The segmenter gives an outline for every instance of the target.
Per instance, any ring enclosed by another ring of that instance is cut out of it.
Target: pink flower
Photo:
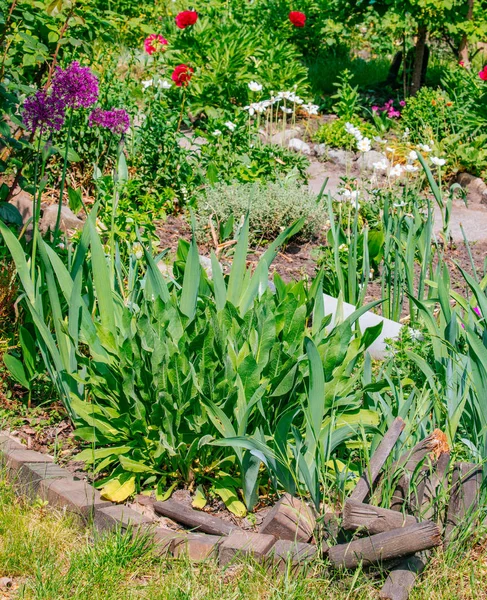
[[[458,64],[459,66],[464,67],[465,67],[465,62],[462,60],[460,60]]]
[[[306,16],[304,13],[297,11],[291,11],[289,14],[289,19],[294,26],[297,27],[304,27],[305,25],[306,20]]]
[[[175,22],[177,27],[181,29],[184,29],[195,24],[198,19],[198,15],[196,11],[192,10],[186,10],[188,11],[183,11],[178,14],[175,18]]]
[[[399,103],[399,104],[401,107],[405,107],[406,106],[406,102],[405,100],[401,100]]]
[[[175,85],[179,87],[188,85],[193,73],[194,73],[194,69],[190,66],[183,64],[179,64],[174,70],[172,74],[172,79],[175,83]]]
[[[473,310],[477,315],[477,316],[481,318],[482,316],[482,315],[481,311],[479,307],[474,307]]]
[[[379,106],[375,105],[374,104],[371,108],[373,112],[378,112],[380,110]]]
[[[165,46],[167,46],[168,42],[162,35],[158,34],[151,34],[145,39],[144,44],[145,51],[150,55],[151,55],[157,52],[162,52],[166,50]]]
[[[487,65],[479,72],[479,76],[483,81],[487,81]]]

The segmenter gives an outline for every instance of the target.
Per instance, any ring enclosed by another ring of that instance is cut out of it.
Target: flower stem
[[[54,234],[54,240],[57,240],[59,232],[60,224],[61,220],[62,202],[65,185],[68,158],[69,146],[71,137],[73,117],[73,107],[71,107],[70,112],[66,145],[64,158],[63,169],[61,179],[59,201],[58,210]]]
[[[42,130],[41,130],[37,147],[36,158],[35,162],[34,183],[33,210],[33,242],[31,258],[31,278],[34,283],[35,277],[35,272],[36,252],[39,232],[38,231],[38,227],[40,212],[40,199],[41,193],[37,199],[37,193],[39,169],[40,147],[42,136]]]

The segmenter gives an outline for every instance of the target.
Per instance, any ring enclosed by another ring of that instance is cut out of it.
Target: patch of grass
[[[13,587],[5,597],[28,600],[182,600],[317,600],[325,597],[330,600],[366,600],[377,597],[384,578],[383,574],[345,573],[329,570],[325,563],[318,561],[305,573],[298,576],[290,572],[282,574],[270,571],[252,561],[234,564],[220,570],[213,561],[193,565],[182,559],[158,559],[148,539],[115,533],[101,537],[82,527],[77,520],[38,502],[30,504],[18,499],[4,477],[0,477],[0,576],[13,578]],[[485,548],[478,546],[475,550],[463,553],[453,552],[445,557],[439,552],[411,595],[411,600],[446,600],[483,599],[487,597],[487,562]]]

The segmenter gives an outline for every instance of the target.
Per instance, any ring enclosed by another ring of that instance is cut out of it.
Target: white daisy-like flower
[[[427,153],[432,152],[432,148],[427,144],[421,144],[421,143],[417,145],[417,148],[422,151]]]
[[[295,96],[293,101],[295,102],[293,103],[300,105],[304,104],[304,100],[298,96]]]
[[[384,171],[387,170],[388,166],[388,161],[385,159],[382,160],[377,162],[372,163],[374,164],[373,165],[374,170],[380,171]]]
[[[288,114],[290,114],[294,111],[290,108],[282,106],[281,109],[282,112]]]
[[[317,115],[319,110],[319,106],[311,103],[307,103],[302,105],[302,109],[309,115]]]
[[[277,100],[278,99],[288,100],[293,97],[294,93],[290,91],[284,91],[282,92],[278,92],[277,96]]]
[[[445,165],[446,163],[446,159],[437,157],[436,156],[432,156],[431,158],[431,162],[435,165],[439,167],[441,167]]]
[[[228,121],[223,124],[232,132],[236,129],[236,125],[232,122],[230,121]]]
[[[263,87],[262,84],[257,83],[259,82],[251,81],[248,85],[249,89],[253,92],[258,92],[262,91]]]
[[[218,129],[217,129],[213,131],[213,135],[217,137],[221,135],[222,133],[222,131]]]
[[[409,154],[408,156],[408,160],[412,161],[416,161],[418,159],[418,155],[416,151],[412,150]]]
[[[403,173],[403,168],[400,164],[396,164],[391,168],[389,173],[390,177],[400,177]]]
[[[133,244],[132,248],[132,252],[137,260],[140,260],[143,256],[143,249],[141,244],[137,242]]]
[[[163,89],[169,89],[173,86],[172,85],[168,80],[164,79],[158,83],[158,86]]]
[[[406,128],[403,134],[403,138],[406,139],[410,136],[410,132],[409,128]]]
[[[366,137],[362,138],[364,139],[358,140],[357,145],[358,152],[359,151],[364,153],[371,150],[371,146],[370,139]]]
[[[153,84],[153,79],[149,79],[141,82],[144,90],[152,86]]]
[[[404,167],[406,171],[410,173],[417,172],[419,169],[419,167],[409,164]]]

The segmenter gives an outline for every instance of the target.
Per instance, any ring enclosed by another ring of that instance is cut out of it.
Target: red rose
[[[185,29],[186,27],[194,25],[198,19],[198,15],[196,11],[190,10],[186,11],[181,11],[175,18],[176,26],[181,29]]]
[[[306,16],[304,13],[297,11],[291,11],[289,14],[289,19],[294,26],[299,27],[304,27],[305,25],[306,20]]]
[[[479,76],[483,81],[487,81],[487,65],[479,72]]]
[[[144,44],[145,51],[150,55],[158,51],[164,51],[167,44],[168,46],[168,41],[159,34],[151,34],[145,39]]]
[[[179,64],[174,70],[172,74],[172,79],[175,83],[175,85],[179,87],[183,86],[187,86],[194,72],[193,68],[189,66],[184,64]]]

